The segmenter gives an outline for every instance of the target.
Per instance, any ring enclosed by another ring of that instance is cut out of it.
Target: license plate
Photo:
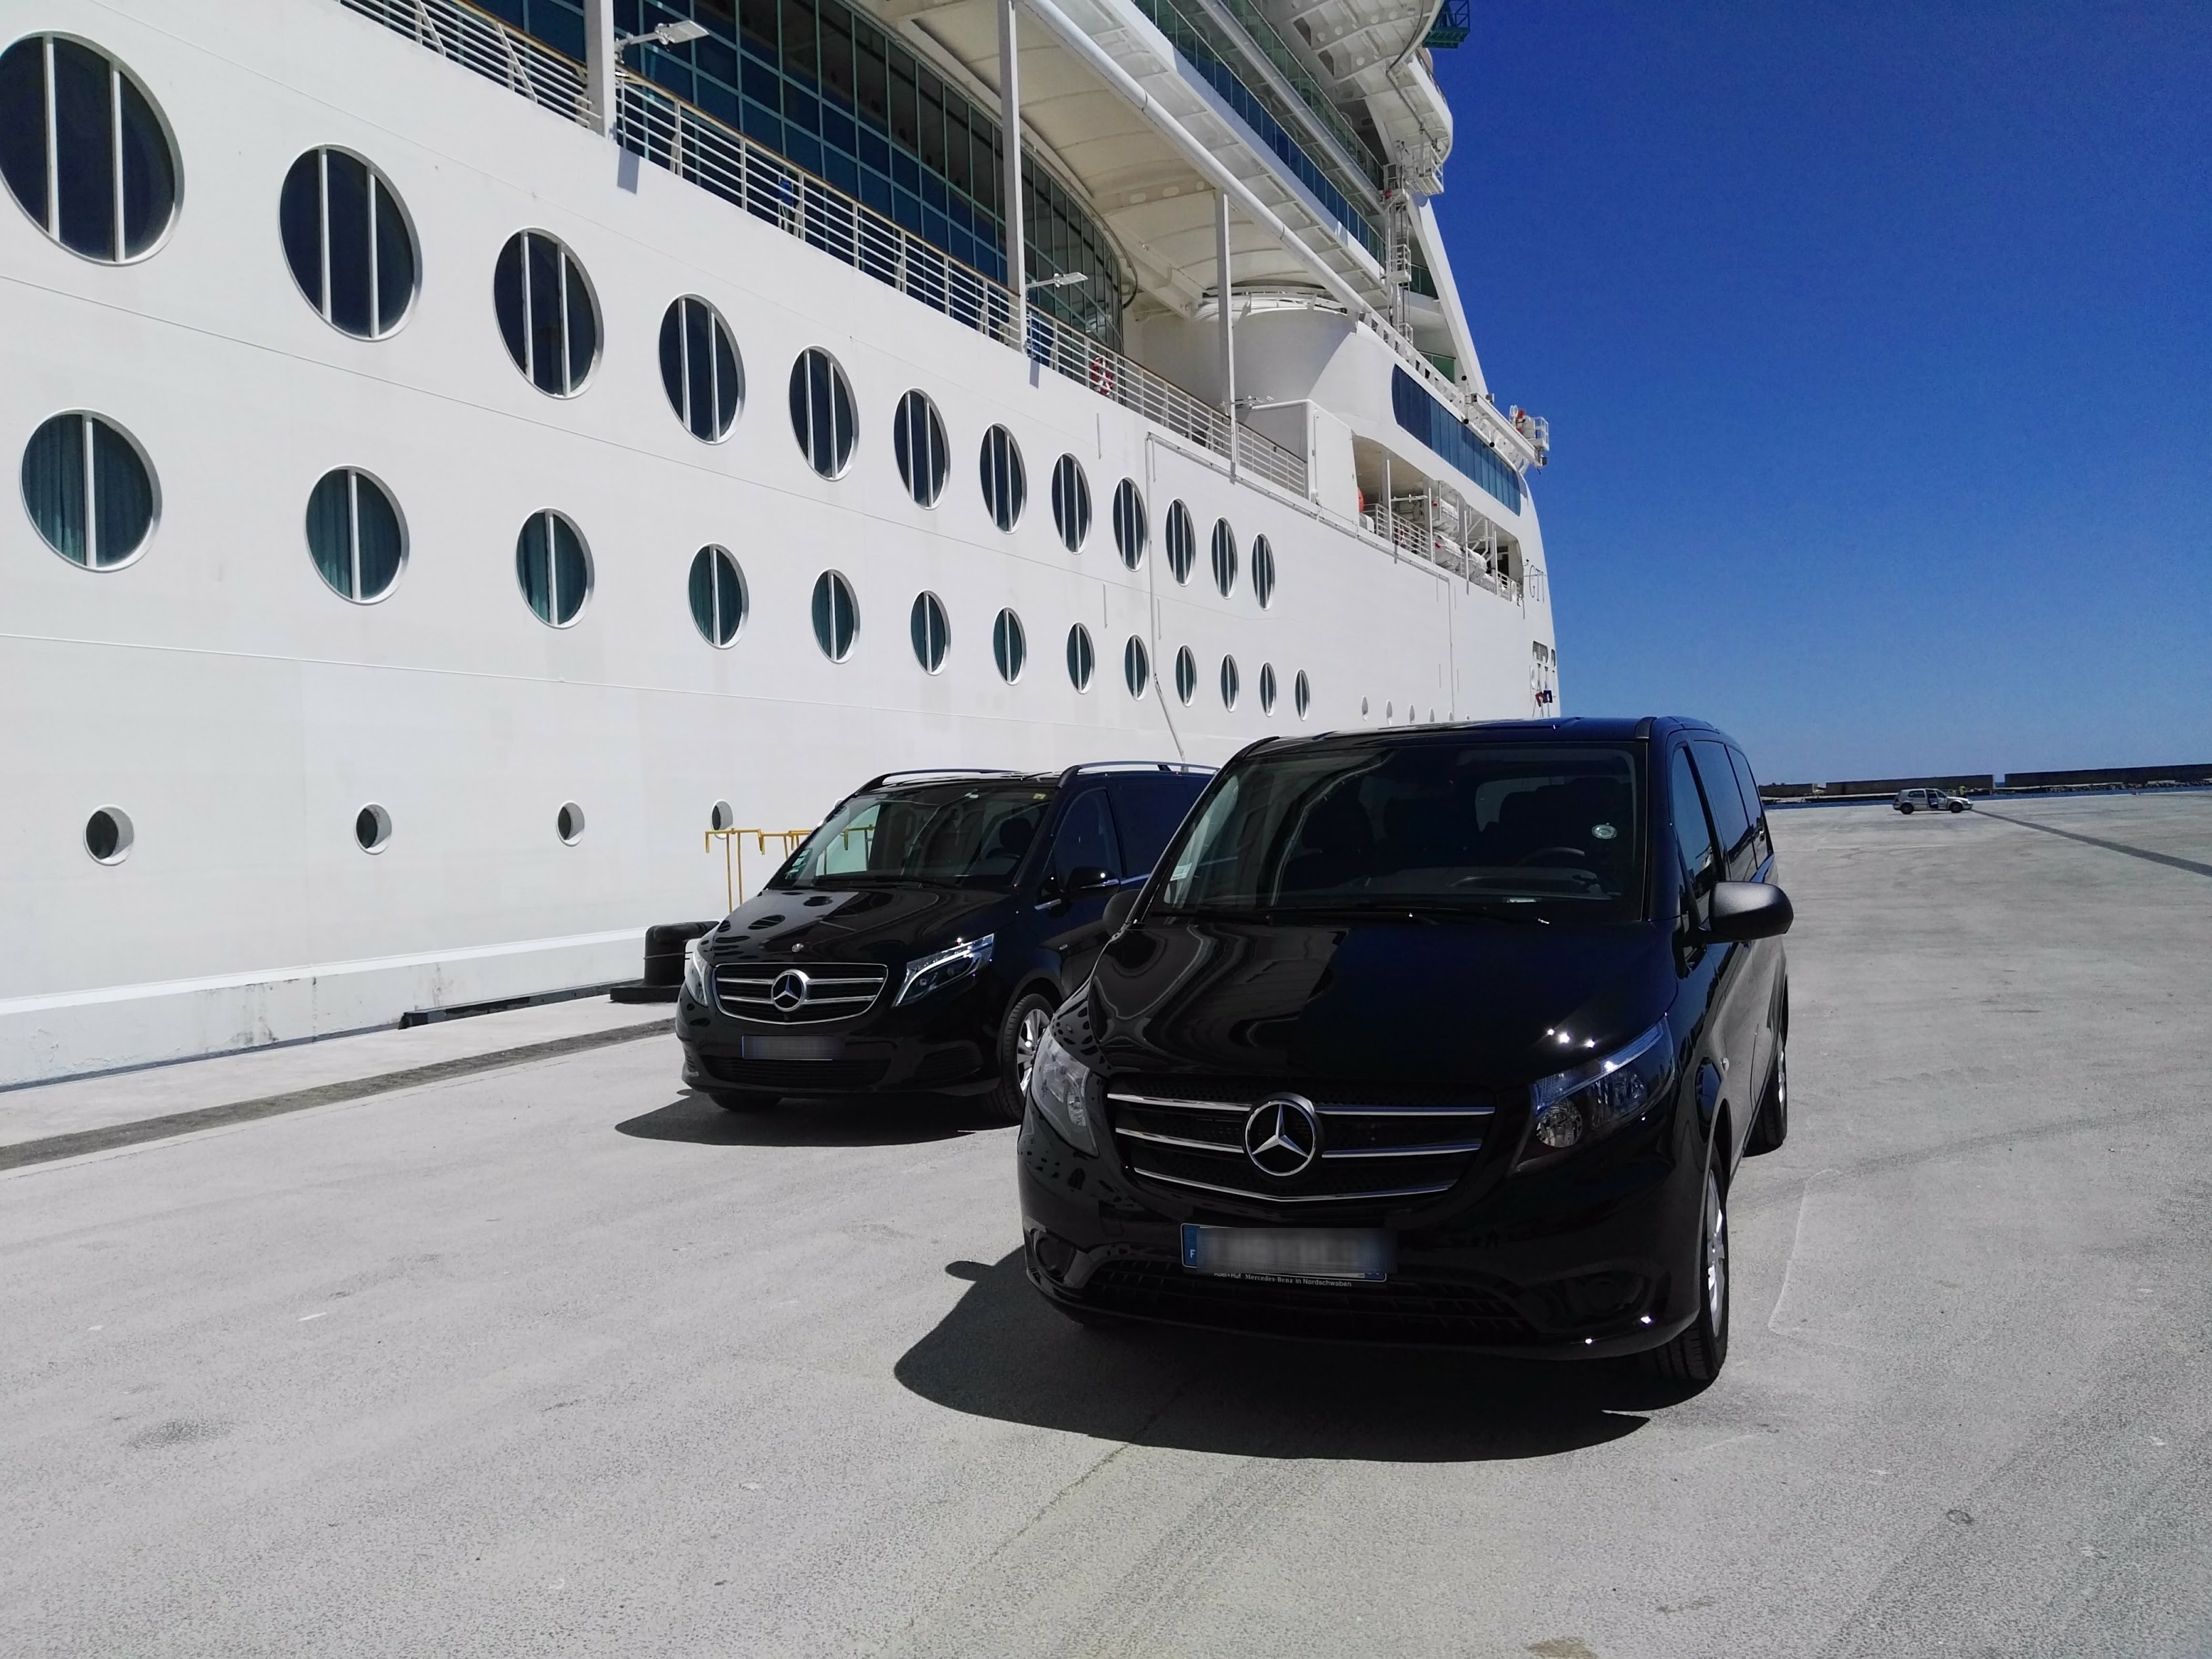
[[[843,1039],[835,1036],[795,1034],[769,1034],[741,1037],[743,1058],[749,1060],[792,1061],[830,1061],[840,1058]]]
[[[1184,1224],[1182,1230],[1182,1263],[1189,1271],[1215,1276],[1372,1282],[1385,1281],[1394,1264],[1394,1236],[1382,1230],[1300,1228],[1237,1228]]]

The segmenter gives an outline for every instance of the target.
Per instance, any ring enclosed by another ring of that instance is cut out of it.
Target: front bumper
[[[988,1089],[995,1082],[997,1019],[991,982],[977,979],[902,1007],[890,1006],[887,997],[860,1015],[847,1019],[792,1024],[739,1018],[700,1004],[687,991],[679,998],[675,1021],[685,1085],[710,1092],[726,1090],[793,1095],[829,1095],[934,1091],[967,1094]],[[762,1058],[746,1054],[746,1037],[779,1039],[795,1036],[832,1039],[837,1052],[830,1059]]]
[[[1286,1338],[1467,1349],[1531,1358],[1605,1358],[1660,1346],[1688,1325],[1697,1311],[1704,1153],[1693,1113],[1679,1103],[1573,1158],[1497,1182],[1468,1182],[1468,1193],[1402,1217],[1326,1218],[1290,1213],[1270,1220],[1209,1212],[1139,1185],[1112,1151],[1095,1158],[1073,1148],[1030,1110],[1020,1133],[1018,1164],[1028,1278],[1048,1299],[1078,1311]],[[1181,1225],[1191,1220],[1231,1225],[1383,1225],[1395,1234],[1396,1267],[1384,1284],[1324,1283],[1205,1276],[1182,1267]]]

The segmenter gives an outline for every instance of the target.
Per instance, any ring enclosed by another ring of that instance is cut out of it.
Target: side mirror
[[[1119,889],[1108,900],[1103,913],[1103,922],[1109,933],[1118,933],[1126,923],[1141,891],[1141,888],[1132,886]]]
[[[1066,878],[1064,891],[1070,896],[1080,896],[1103,891],[1114,884],[1113,878],[1104,868],[1095,866],[1078,866],[1070,871]]]
[[[1785,892],[1778,886],[1755,882],[1723,881],[1715,884],[1711,896],[1706,938],[1718,943],[1738,943],[1778,936],[1787,933],[1794,921],[1794,909]]]

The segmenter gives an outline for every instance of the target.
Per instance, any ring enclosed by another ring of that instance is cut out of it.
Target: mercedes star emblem
[[[1305,1172],[1319,1154],[1321,1136],[1318,1115],[1311,1103],[1297,1095],[1276,1096],[1255,1107],[1247,1118],[1243,1131],[1243,1146],[1249,1160],[1263,1173],[1283,1180]]]
[[[809,976],[800,969],[788,969],[778,975],[771,987],[770,1003],[779,1011],[787,1012],[794,1011],[808,1000],[810,988]]]

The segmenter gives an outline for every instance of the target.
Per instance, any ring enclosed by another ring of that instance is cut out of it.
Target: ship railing
[[[345,5],[556,113],[580,125],[590,125],[592,114],[584,66],[461,0],[341,0]]]
[[[1387,514],[1363,514],[1361,526],[1402,555],[1430,563],[1467,583],[1516,602],[1522,594],[1521,584],[1497,569],[1495,535],[1479,516],[1468,525],[1467,541],[1459,540],[1453,514],[1442,502],[1431,503],[1419,495],[1395,497]]]
[[[634,78],[620,83],[615,137],[624,148],[945,316],[1028,356],[1042,366],[1224,459],[1231,459],[1231,428],[1226,414],[1036,306],[1027,307],[1026,339],[1017,340],[1011,290],[686,101]],[[1234,431],[1235,460],[1243,468],[1300,498],[1309,494],[1305,458],[1239,422]]]

